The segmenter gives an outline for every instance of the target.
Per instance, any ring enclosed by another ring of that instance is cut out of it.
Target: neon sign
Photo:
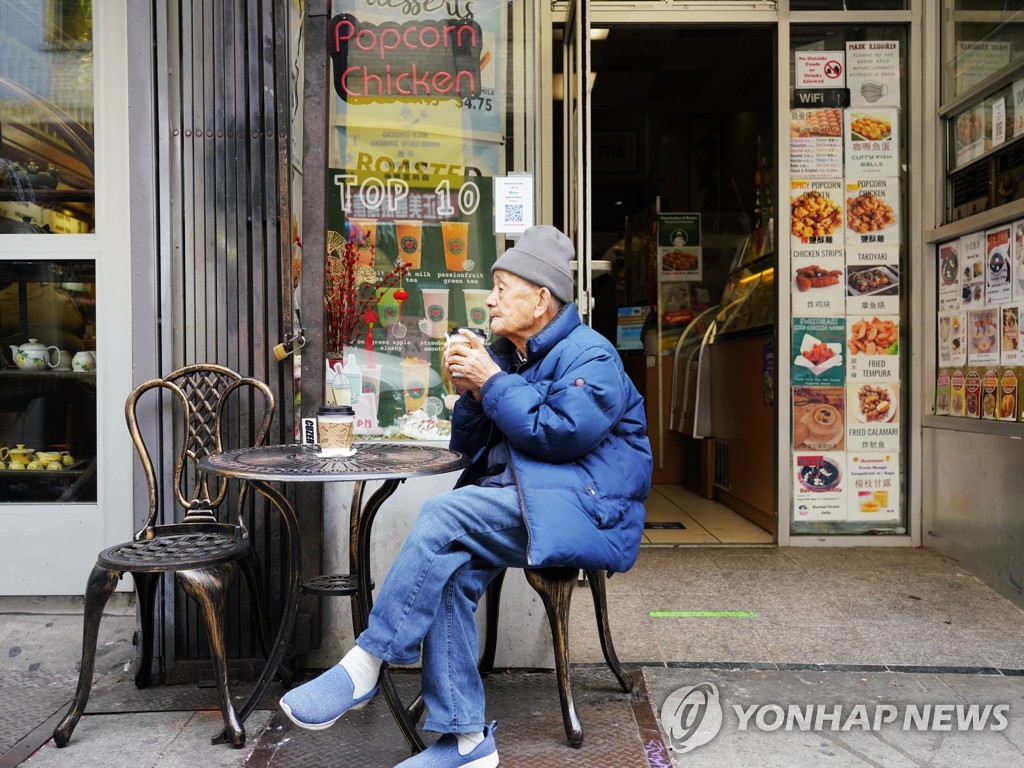
[[[360,22],[353,14],[340,14],[332,19],[328,27],[327,45],[333,66],[333,82],[336,93],[344,100],[365,99],[378,101],[456,99],[479,95],[481,91],[480,77],[482,42],[481,27],[476,21],[463,19],[413,20],[402,23],[388,22],[377,24]]]

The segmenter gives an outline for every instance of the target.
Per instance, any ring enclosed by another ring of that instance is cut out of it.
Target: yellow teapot
[[[18,444],[13,448],[4,447],[0,448],[0,460],[10,460],[12,463],[16,461],[26,465],[29,461],[34,451],[30,448],[26,448],[23,444]]]

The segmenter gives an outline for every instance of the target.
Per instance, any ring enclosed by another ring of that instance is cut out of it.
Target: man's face
[[[537,328],[540,318],[538,310],[542,289],[524,279],[503,270],[496,270],[493,274],[493,288],[487,299],[487,305],[490,312],[490,326],[491,332],[512,340],[529,338]]]

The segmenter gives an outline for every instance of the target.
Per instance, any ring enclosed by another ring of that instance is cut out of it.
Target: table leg
[[[243,723],[255,708],[282,661],[286,646],[292,634],[297,613],[301,568],[301,558],[300,535],[297,517],[291,504],[279,490],[266,481],[250,481],[254,487],[276,507],[284,522],[288,541],[288,570],[281,623],[269,656],[260,677],[246,702],[238,711],[238,718]],[[222,731],[213,739],[213,743],[224,743],[227,739],[226,731]]]
[[[367,626],[369,614],[373,604],[371,581],[370,542],[373,522],[381,506],[395,491],[402,480],[385,480],[380,488],[373,494],[364,507],[362,502],[364,487],[363,481],[355,483],[350,514],[350,562],[358,575],[358,590],[353,597],[352,616],[354,637],[358,637]],[[390,710],[407,742],[414,752],[421,752],[425,746],[408,711],[401,701],[386,664],[381,669],[380,685]]]

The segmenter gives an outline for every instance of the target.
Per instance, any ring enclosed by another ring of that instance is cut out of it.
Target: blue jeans
[[[368,626],[356,643],[369,653],[393,664],[410,665],[419,661],[422,644],[422,693],[428,713],[424,729],[444,733],[469,733],[483,730],[486,724],[482,681],[477,670],[479,643],[474,612],[489,583],[505,568],[526,568],[527,533],[520,507],[519,493],[514,485],[503,487],[466,486],[428,499],[384,581],[370,614]]]

